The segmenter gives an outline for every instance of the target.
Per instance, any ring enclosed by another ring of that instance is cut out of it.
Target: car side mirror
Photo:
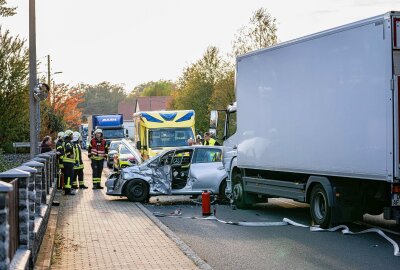
[[[137,141],[136,143],[136,147],[139,151],[141,148],[141,141]]]

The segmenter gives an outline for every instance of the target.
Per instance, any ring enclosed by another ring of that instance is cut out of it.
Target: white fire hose
[[[215,220],[224,224],[241,226],[254,227],[284,226],[289,225],[306,228],[310,228],[310,232],[321,232],[325,231],[332,232],[336,231],[341,230],[342,234],[347,234],[354,235],[359,234],[370,233],[375,232],[388,241],[393,245],[394,251],[394,256],[400,256],[399,245],[392,239],[385,234],[382,230],[375,228],[368,229],[358,232],[352,232],[348,227],[344,225],[340,225],[332,228],[327,229],[323,229],[319,227],[313,226],[309,226],[298,223],[287,218],[283,218],[282,222],[259,222],[239,221],[237,222],[220,220],[215,216],[202,217],[188,216],[182,216],[182,210],[175,210],[174,212],[169,214],[165,214],[160,212],[153,212],[153,215],[160,217],[169,217],[187,219],[211,220]]]

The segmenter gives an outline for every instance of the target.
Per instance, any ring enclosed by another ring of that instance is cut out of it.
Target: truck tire
[[[218,200],[220,203],[224,203],[229,202],[229,201],[226,195],[225,196],[225,192],[227,185],[226,179],[224,179],[221,183],[219,189]]]
[[[244,191],[242,178],[240,174],[236,174],[234,178],[233,195],[234,204],[235,204],[237,208],[242,209],[247,209],[252,205],[247,202],[248,200],[246,192]]]
[[[310,208],[310,212],[314,223],[316,225],[318,225],[323,228],[327,228],[329,226],[331,219],[331,207],[329,207],[327,194],[325,190],[321,184],[316,184],[313,188],[311,192]]]
[[[130,201],[135,202],[145,202],[149,197],[149,189],[147,183],[141,180],[133,180],[128,183],[126,188],[125,191],[126,195]]]

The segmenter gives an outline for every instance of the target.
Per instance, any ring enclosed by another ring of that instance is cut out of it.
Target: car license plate
[[[400,194],[392,194],[392,206],[400,206]]]

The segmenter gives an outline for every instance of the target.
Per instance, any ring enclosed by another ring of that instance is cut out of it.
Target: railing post
[[[51,155],[52,173],[52,187],[56,187],[57,179],[57,158],[56,153],[57,152],[53,151],[48,153]]]
[[[41,216],[41,211],[42,193],[44,193],[42,186],[43,171],[44,165],[43,163],[35,161],[34,162],[33,160],[22,164],[24,165],[22,166],[26,166],[34,168],[38,171],[37,172],[35,176],[35,215],[36,217]]]
[[[29,247],[29,214],[28,191],[28,180],[30,176],[30,173],[16,169],[13,169],[0,173],[0,179],[13,179],[18,178],[18,200],[19,214],[18,212],[19,220],[19,245],[24,246]]]
[[[0,270],[4,270],[9,269],[10,262],[9,253],[9,232],[8,211],[8,192],[12,191],[12,185],[4,182],[0,181]]]
[[[38,155],[37,157],[42,158],[46,160],[46,168],[47,172],[46,183],[46,191],[47,195],[50,194],[50,188],[52,185],[52,179],[53,181],[52,174],[52,164],[51,160],[52,158],[49,152],[45,153],[43,153]]]
[[[48,172],[46,164],[47,164],[46,159],[44,158],[36,157],[32,159],[35,161],[42,163],[44,166],[42,170],[42,179],[41,191],[42,189],[41,196],[41,203],[46,204],[47,186]]]
[[[34,233],[35,214],[36,208],[36,199],[35,180],[37,172],[37,169],[31,167],[25,166],[20,166],[15,169],[21,170],[27,172],[29,172],[31,175],[28,180],[28,188],[29,218],[29,244],[28,249],[32,250],[33,246],[34,238],[35,240]]]

